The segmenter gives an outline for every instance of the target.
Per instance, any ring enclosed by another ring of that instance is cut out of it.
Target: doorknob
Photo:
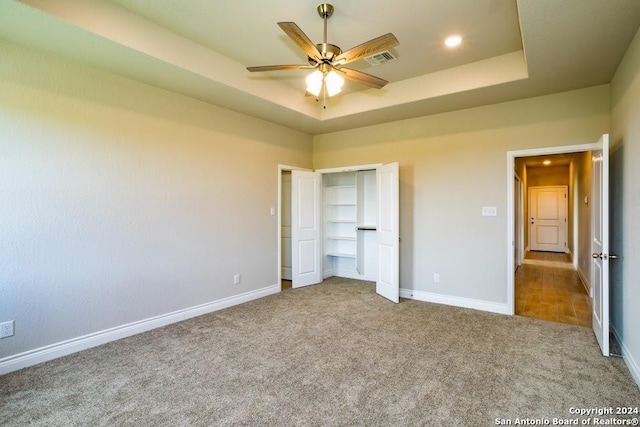
[[[601,253],[592,253],[592,258],[596,259],[600,258],[598,259],[603,259],[603,254]]]

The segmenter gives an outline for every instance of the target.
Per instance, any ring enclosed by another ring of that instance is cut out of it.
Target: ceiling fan
[[[322,44],[314,44],[302,30],[293,22],[278,22],[279,27],[308,55],[308,65],[278,65],[247,67],[247,71],[254,72],[311,69],[316,70],[306,78],[307,88],[307,93],[311,94],[318,98],[324,88],[324,98],[340,93],[345,78],[378,89],[384,87],[388,82],[381,78],[357,70],[342,67],[346,64],[370,56],[398,45],[400,41],[391,33],[385,34],[354,47],[344,52],[337,46],[327,42],[327,21],[334,11],[334,6],[324,3],[317,7],[318,14],[324,21],[324,36]]]

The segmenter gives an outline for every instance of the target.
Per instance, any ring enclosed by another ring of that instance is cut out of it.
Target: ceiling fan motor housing
[[[341,54],[342,50],[338,46],[328,43],[321,43],[316,45],[316,46],[322,55],[325,60],[331,62],[333,58]],[[318,62],[314,58],[308,57],[308,61],[310,65],[315,66]]]

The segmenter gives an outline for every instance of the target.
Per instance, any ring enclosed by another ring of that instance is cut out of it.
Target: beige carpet
[[[517,417],[574,418],[569,408],[640,406],[640,391],[620,358],[602,358],[592,332],[588,329],[516,316],[512,317],[407,300],[395,305],[376,295],[373,284],[334,278],[312,287],[286,291],[270,297],[138,335],[0,377],[0,423],[4,426],[38,425],[43,426],[87,425],[92,426],[135,425],[201,426],[216,425],[364,425],[404,426],[431,425],[494,426],[496,417],[511,419]]]

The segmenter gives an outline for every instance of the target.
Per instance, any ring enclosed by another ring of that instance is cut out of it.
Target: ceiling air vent
[[[370,65],[375,66],[383,64],[397,59],[392,53],[387,50],[364,58]]]

